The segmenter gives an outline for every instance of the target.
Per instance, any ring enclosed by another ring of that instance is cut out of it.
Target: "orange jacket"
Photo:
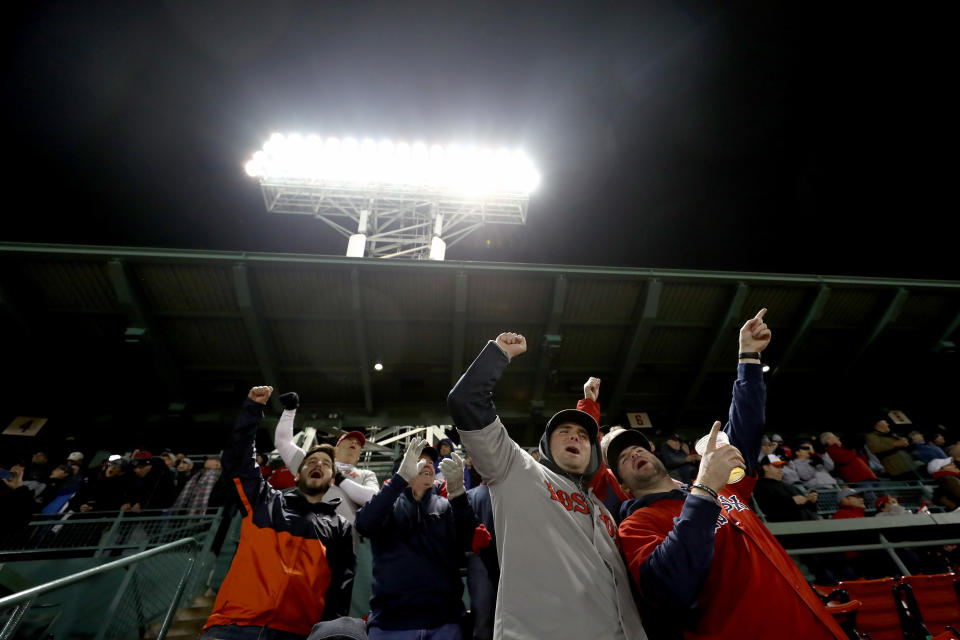
[[[229,572],[217,596],[213,612],[203,629],[219,625],[261,626],[307,636],[317,621],[348,615],[353,579],[354,562],[352,526],[336,513],[337,497],[328,502],[311,503],[295,488],[279,492],[264,480],[256,463],[254,442],[256,430],[263,416],[264,405],[248,400],[244,404],[235,424],[231,444],[223,455],[224,471],[232,477],[240,498],[243,517],[240,542]]]

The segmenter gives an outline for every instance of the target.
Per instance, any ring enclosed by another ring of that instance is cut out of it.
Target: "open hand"
[[[465,493],[464,482],[464,465],[463,461],[456,452],[452,452],[450,458],[445,458],[439,462],[440,469],[446,479],[447,485],[448,498],[452,499]]]
[[[396,473],[409,483],[412,479],[418,475],[420,471],[427,462],[419,459],[427,443],[422,437],[418,436],[412,439],[404,454],[400,465]]]

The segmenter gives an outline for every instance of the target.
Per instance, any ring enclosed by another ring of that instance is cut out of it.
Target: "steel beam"
[[[146,261],[181,261],[185,263],[199,263],[220,262],[250,264],[262,263],[279,264],[308,264],[358,268],[365,270],[383,269],[396,272],[411,269],[420,272],[441,272],[448,271],[553,274],[655,278],[664,282],[714,282],[734,284],[741,282],[748,284],[770,283],[779,284],[847,285],[871,287],[907,287],[913,290],[925,290],[960,291],[960,281],[914,280],[902,279],[791,274],[612,267],[604,267],[451,261],[406,261],[386,263],[364,259],[317,255],[172,249],[55,244],[16,243],[0,242],[0,255],[26,254],[65,257],[133,258]]]
[[[905,287],[900,287],[895,292],[891,298],[884,312],[874,325],[870,333],[860,346],[846,366],[846,373],[851,372],[855,365],[891,322],[896,319],[900,312],[904,303],[909,295],[909,291]]]
[[[360,288],[360,273],[356,268],[351,270],[350,275],[352,298],[351,310],[353,317],[354,337],[355,347],[363,389],[365,410],[368,415],[373,413],[372,384],[370,370],[371,364],[369,360],[362,308],[362,300]]]
[[[107,262],[108,275],[119,304],[125,313],[129,326],[142,328],[150,344],[155,366],[167,385],[170,404],[185,404],[185,387],[167,342],[148,309],[142,294],[130,272],[129,265],[118,258]]]
[[[943,348],[943,344],[948,341],[952,335],[960,326],[960,311],[959,311],[948,324],[944,328],[936,342],[932,345],[931,350],[938,351]]]
[[[775,368],[770,375],[771,380],[779,374],[795,354],[797,350],[802,343],[813,324],[818,321],[831,293],[831,289],[825,285],[820,285],[799,327],[782,354]]]
[[[731,362],[736,363],[736,344],[733,330],[742,318],[742,307],[749,289],[747,284],[740,282],[736,286],[728,308],[709,350],[705,356],[676,417],[677,424],[683,415],[691,406],[699,392],[706,378],[711,364],[721,351],[728,350],[731,354]]]
[[[617,368],[618,374],[607,410],[608,420],[615,420],[619,414],[621,403],[640,358],[644,346],[658,314],[659,302],[663,286],[659,280],[652,279],[648,282],[634,309],[632,324],[626,339],[620,348],[621,358]]]
[[[542,407],[544,392],[551,362],[553,355],[548,343],[551,336],[559,336],[560,320],[563,313],[566,298],[568,281],[564,275],[560,274],[554,280],[553,299],[543,335],[544,343],[541,347],[531,402],[532,408],[536,409]]]
[[[461,271],[456,274],[454,290],[454,307],[451,358],[451,373],[450,378],[452,388],[464,371],[464,357],[468,287],[468,277],[466,272]]]
[[[233,266],[233,280],[237,303],[246,332],[248,338],[251,344],[264,383],[275,387],[278,391],[272,394],[270,400],[272,408],[278,412],[284,410],[278,399],[281,391],[286,389],[286,385],[280,376],[275,353],[266,337],[267,333],[260,313],[259,306],[249,282],[249,275],[247,266],[241,264]]]

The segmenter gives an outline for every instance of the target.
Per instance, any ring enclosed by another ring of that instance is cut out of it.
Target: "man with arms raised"
[[[637,431],[627,430],[616,435],[607,448],[608,463],[633,499],[622,504],[619,533],[628,568],[638,588],[645,622],[658,625],[658,630],[682,629],[685,638],[764,638],[783,634],[807,640],[843,639],[847,637],[815,595],[792,560],[748,505],[756,479],[756,465],[765,419],[765,390],[759,357],[772,337],[764,321],[765,308],[741,328],[739,338],[739,364],[726,431],[730,444],[717,445],[720,421],[713,425],[696,481],[690,486],[671,480],[663,463],[651,452],[647,438]],[[738,483],[728,484],[732,469],[745,469],[747,475]],[[648,627],[651,636],[661,637]]]
[[[243,640],[257,638],[288,640],[307,637],[315,623],[346,615],[349,609],[354,561],[351,525],[336,513],[337,499],[325,499],[335,473],[334,450],[330,445],[320,445],[307,451],[296,472],[297,487],[280,492],[266,483],[256,463],[255,434],[273,387],[261,386],[252,388],[233,427],[232,438],[222,457],[224,473],[231,477],[240,499],[243,518],[239,545],[205,628],[204,640]]]
[[[637,640],[646,638],[630,592],[629,580],[618,550],[616,526],[611,515],[589,486],[601,464],[597,422],[589,414],[572,408],[558,413],[548,421],[539,446],[539,463],[510,438],[493,405],[492,391],[510,360],[526,351],[525,337],[514,333],[504,333],[488,343],[448,395],[448,404],[463,445],[489,488],[492,500],[500,571],[494,629],[494,639],[587,638]]]

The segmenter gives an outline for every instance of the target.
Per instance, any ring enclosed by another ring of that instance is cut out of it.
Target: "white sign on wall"
[[[888,411],[888,415],[891,421],[895,424],[912,424],[911,420],[901,411],[898,410]]]
[[[5,435],[30,436],[35,436],[47,421],[47,418],[17,416],[2,433]]]
[[[633,413],[626,413],[630,428],[652,428],[652,424],[648,415],[646,412],[637,412]]]

